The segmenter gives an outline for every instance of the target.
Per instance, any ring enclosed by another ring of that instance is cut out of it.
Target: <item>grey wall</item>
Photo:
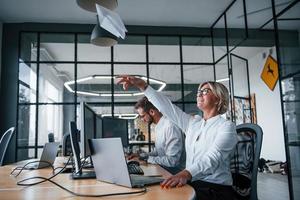
[[[2,63],[1,59],[2,53],[2,23],[0,20],[0,92],[1,90],[1,69]]]
[[[5,132],[8,128],[12,127],[16,127],[17,102],[18,68],[18,44],[19,32],[14,25],[4,23],[2,31],[3,36],[2,45],[3,49],[2,54],[1,80],[0,101],[0,108],[1,112],[0,117],[0,135]],[[15,161],[16,145],[16,138],[15,140],[16,135],[14,135],[8,148],[8,152],[11,152],[5,156],[4,163],[11,163]]]
[[[250,85],[251,93],[255,93],[256,103],[257,120],[257,124],[261,126],[263,131],[263,141],[262,145],[261,156],[267,160],[271,160],[286,161],[284,138],[283,126],[282,119],[282,115],[281,100],[280,95],[279,82],[278,81],[273,91],[269,89],[266,85],[262,80],[260,76],[266,60],[268,58],[263,58],[262,55],[263,51],[268,56],[269,48],[267,48],[255,56],[249,59],[249,71]],[[276,59],[276,52],[274,47],[272,57]]]

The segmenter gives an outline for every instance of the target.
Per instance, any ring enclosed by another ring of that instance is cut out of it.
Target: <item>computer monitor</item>
[[[69,125],[69,130],[71,146],[73,154],[73,156],[75,164],[75,173],[79,173],[80,171],[81,166],[80,151],[78,137],[77,139],[78,131],[75,122],[70,122]]]
[[[101,116],[97,115],[96,118],[96,133],[95,138],[102,138],[103,137],[102,130],[102,122],[103,124]]]
[[[102,138],[114,138],[118,137],[121,138],[123,146],[124,147],[128,147],[129,142],[128,141],[128,120],[124,119],[116,118],[103,117],[105,118],[102,118]]]
[[[85,102],[81,102],[80,106],[81,114],[81,121],[80,140],[80,144],[81,156],[85,158],[91,155],[88,140],[96,138],[96,114],[91,107],[88,106]]]
[[[80,155],[80,149],[79,145],[78,136],[77,138],[78,132],[77,127],[75,122],[71,121],[69,124],[69,129],[70,139],[73,155],[75,167],[75,172],[72,173],[71,176],[72,179],[82,179],[91,178],[95,178],[96,176],[94,171],[83,172],[82,169],[82,165]]]

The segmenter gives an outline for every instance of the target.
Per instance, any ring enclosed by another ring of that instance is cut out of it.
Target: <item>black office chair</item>
[[[65,133],[67,134],[64,134],[63,138],[62,147],[62,152],[63,156],[70,156],[72,152],[72,150],[70,138],[70,134],[69,133]]]
[[[48,142],[51,143],[51,142],[55,142],[54,133],[49,133],[48,136]]]
[[[6,131],[1,138],[0,143],[0,166],[3,166],[3,163],[6,152],[9,144],[14,133],[15,129],[16,128],[12,127]]]
[[[233,187],[235,194],[236,199],[241,200],[257,200],[257,183],[258,163],[260,156],[263,134],[261,127],[255,124],[245,123],[247,124],[242,124],[237,126],[238,142],[235,150],[234,155],[231,161],[231,169],[233,180]]]

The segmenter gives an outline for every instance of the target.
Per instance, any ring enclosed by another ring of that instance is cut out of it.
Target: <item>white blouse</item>
[[[230,162],[233,151],[237,143],[237,135],[234,123],[225,119],[218,115],[207,120],[205,120],[199,116],[192,116],[184,112],[176,106],[166,97],[149,86],[148,86],[144,93],[153,104],[164,115],[171,121],[181,128],[186,135],[185,145],[186,149],[186,170],[188,170],[192,176],[192,181],[199,180],[225,185],[232,185],[232,178],[230,170]]]

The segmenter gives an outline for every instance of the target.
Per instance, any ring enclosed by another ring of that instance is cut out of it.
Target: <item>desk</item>
[[[74,196],[52,184],[47,182],[34,186],[28,187],[17,186],[16,182],[25,178],[36,176],[42,176],[46,177],[50,176],[52,171],[50,168],[30,171],[26,170],[24,171],[16,178],[10,175],[11,171],[17,164],[0,167],[0,200],[17,200],[22,199],[27,200],[31,200],[35,199],[40,200],[46,200],[67,199],[71,200],[76,199],[90,199],[85,197],[80,197]],[[77,193],[90,194],[99,194],[123,192],[127,192],[137,190],[124,187],[102,182],[95,179],[77,180],[73,180],[69,178],[70,174],[60,174],[52,179],[52,180]],[[161,189],[159,185],[147,187],[147,192],[144,194],[139,194],[115,196],[97,198],[98,199],[113,199],[146,200],[179,200],[192,199],[195,195],[193,188],[189,185],[179,188],[165,189]],[[147,165],[142,167],[146,175],[162,174],[164,178],[170,175],[170,174],[162,168],[156,165]],[[62,161],[56,161],[54,166],[59,166]],[[24,163],[18,163],[18,166],[22,166]],[[95,200],[96,198],[90,198]]]

